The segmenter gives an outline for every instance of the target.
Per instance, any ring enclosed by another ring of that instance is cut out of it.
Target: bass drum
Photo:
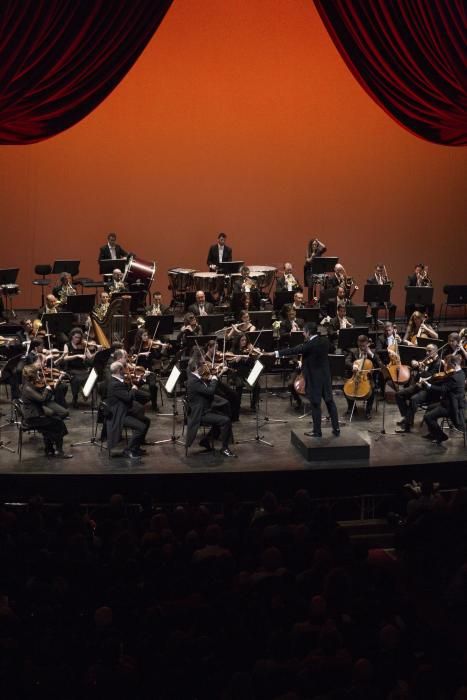
[[[156,270],[156,263],[142,260],[135,256],[131,256],[125,269],[124,277],[124,281],[130,290],[137,288],[141,290],[148,290],[150,287],[154,278]]]

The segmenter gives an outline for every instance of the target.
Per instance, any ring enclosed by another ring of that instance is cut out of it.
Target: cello
[[[360,360],[358,360],[358,367],[353,372],[352,377],[345,382],[343,389],[345,395],[348,399],[353,401],[362,400],[366,400],[371,396],[373,389],[372,373],[374,369],[372,362],[368,357],[364,357]]]
[[[391,378],[394,384],[399,385],[404,385],[408,383],[411,377],[411,372],[410,367],[401,363],[400,354],[399,354],[397,334],[395,327],[394,328],[394,344],[388,346],[389,360],[387,367]]]

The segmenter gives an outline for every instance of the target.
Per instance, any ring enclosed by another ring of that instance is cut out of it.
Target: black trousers
[[[339,430],[339,424],[337,408],[332,395],[332,390],[330,387],[323,390],[322,395],[330,417],[333,430]],[[310,402],[313,425],[313,432],[321,433],[321,421],[322,417],[321,410],[321,397],[318,402],[310,392],[308,396]]]
[[[437,438],[444,435],[444,434],[437,422],[439,418],[449,417],[450,415],[449,407],[442,404],[440,404],[431,410],[426,412],[424,419],[430,433],[434,438]]]
[[[222,448],[227,450],[232,431],[230,417],[214,412],[210,411],[202,415],[202,424],[209,426],[212,426],[207,436],[208,439],[213,439],[220,438],[222,444]]]
[[[61,418],[44,415],[28,419],[27,422],[28,426],[35,429],[43,435],[46,450],[48,451],[52,449],[54,445],[61,450],[63,445],[63,438],[68,432],[66,426]]]
[[[395,399],[401,415],[404,418],[411,424],[412,424],[415,413],[421,405],[429,402],[429,390],[421,389],[415,384],[412,385],[401,389],[395,393]]]
[[[88,370],[84,369],[80,370],[72,370],[69,372],[70,376],[70,384],[73,400],[73,401],[77,401],[79,392],[86,382],[89,374]]]
[[[369,397],[366,401],[366,408],[365,410],[366,414],[370,414],[374,403],[375,395],[374,389],[373,389]],[[348,411],[352,410],[352,405],[353,407],[354,401],[353,400],[346,397]]]
[[[128,413],[124,419],[123,426],[132,430],[132,436],[127,447],[131,450],[139,447],[144,441],[148,430],[150,426],[150,419],[145,416],[138,418]]]
[[[389,301],[387,304],[375,302],[370,302],[371,315],[375,320],[378,316],[378,309],[387,309],[388,313],[388,320],[394,323],[396,312],[396,305]]]

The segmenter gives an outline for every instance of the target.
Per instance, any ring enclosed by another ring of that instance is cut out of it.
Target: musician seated
[[[374,274],[367,279],[367,284],[372,285],[384,285],[388,284],[392,286],[392,284],[387,275],[385,265],[380,263],[375,266]],[[378,316],[378,311],[381,307],[388,310],[389,321],[390,320],[394,322],[397,306],[390,301],[386,303],[382,302],[376,302],[376,301],[369,304],[373,318],[376,320]]]
[[[115,268],[112,273],[112,277],[109,283],[106,284],[105,288],[107,292],[111,295],[128,291],[128,287],[124,281],[124,274],[119,268]]]
[[[133,432],[127,448],[122,454],[132,459],[136,459],[146,453],[140,446],[146,442],[146,436],[150,426],[150,419],[142,414],[139,408],[137,416],[131,413],[138,388],[135,384],[130,385],[125,382],[124,366],[120,361],[114,361],[110,367],[111,377],[107,387],[106,400],[110,413],[106,421],[108,451],[113,450],[120,441],[123,427],[130,428]]]
[[[397,331],[394,325],[391,321],[384,322],[384,333],[377,336],[376,348],[377,346],[377,351],[382,350],[386,350],[393,353],[393,349],[397,344],[403,342]]]
[[[437,346],[433,344],[429,344],[426,348],[426,356],[423,361],[412,360],[413,381],[408,386],[399,388],[395,393],[395,399],[401,416],[401,420],[397,422],[401,429],[395,432],[405,433],[409,433],[414,423],[414,417],[416,412],[421,405],[429,404],[436,400],[436,396],[425,386],[420,381],[422,378],[430,380],[433,375],[439,373],[442,367]]]
[[[300,332],[303,328],[303,319],[297,318],[297,313],[295,308],[291,305],[285,305],[285,311],[286,317],[281,321],[280,328],[280,336],[288,335],[293,332]]]
[[[440,404],[434,408],[426,412],[424,419],[429,431],[427,435],[423,437],[439,444],[449,439],[448,435],[442,431],[437,419],[446,417],[450,419],[457,430],[465,432],[465,376],[461,366],[461,355],[448,356],[445,360],[445,378],[437,385],[423,378],[422,383],[441,398]]]
[[[427,321],[427,315],[419,311],[414,311],[409,320],[403,340],[403,342],[409,345],[417,345],[418,337],[434,339],[438,339],[438,334]]]
[[[461,358],[461,366],[464,367],[467,365],[467,353],[464,347],[461,343],[461,338],[460,334],[456,332],[449,333],[447,345],[442,352],[441,356],[444,362],[445,358],[449,355],[459,355]]]
[[[59,280],[59,284],[53,288],[52,293],[59,301],[61,306],[61,311],[66,305],[68,296],[74,296],[78,293],[72,284],[72,277],[67,271],[61,274]]]
[[[112,232],[107,235],[107,243],[99,249],[98,264],[100,260],[111,260],[126,258],[128,254],[117,242],[117,237],[116,233]]]
[[[200,326],[194,313],[188,312],[184,317],[183,324],[177,337],[177,341],[184,345],[186,344],[186,338],[199,335],[203,332]]]
[[[330,342],[333,347],[334,351],[337,349],[337,342],[340,329],[352,328],[355,324],[354,319],[347,315],[345,306],[339,305],[337,308],[337,315],[331,319],[328,315],[321,321],[321,325],[326,325],[327,327],[328,337]]]
[[[253,345],[246,334],[242,333],[233,339],[231,350],[232,362],[235,368],[235,372],[232,377],[235,387],[238,399],[238,406],[240,406],[244,388],[247,386],[247,378],[257,358],[261,351]],[[250,409],[254,411],[258,402],[260,389],[257,382],[251,391],[250,400]]]
[[[334,267],[334,272],[326,277],[325,284],[326,288],[336,288],[342,285],[345,289],[346,273],[345,269],[342,264],[337,263]]]
[[[99,302],[94,306],[93,311],[94,315],[98,318],[99,321],[102,321],[105,317],[109,308],[110,302],[110,295],[107,291],[102,291],[99,296]]]
[[[205,296],[205,292],[199,289],[196,293],[196,302],[188,307],[188,311],[198,317],[201,316],[205,316],[214,313],[214,307],[212,303],[206,301]]]
[[[346,351],[345,367],[353,373],[358,371],[362,367],[364,360],[370,360],[373,368],[377,367],[375,355],[369,346],[369,338],[365,335],[360,335],[357,339],[358,348],[352,348]],[[365,416],[367,420],[371,420],[371,412],[375,398],[374,393],[373,381],[371,376],[370,381],[372,385],[371,393],[369,397],[366,401]],[[351,414],[354,401],[346,397],[347,405],[347,415]]]
[[[211,374],[209,365],[198,359],[192,358],[188,366],[187,395],[187,422],[186,443],[187,449],[194,441],[201,423],[210,427],[208,434],[200,440],[200,445],[210,451],[212,439],[220,438],[222,444],[221,454],[226,457],[237,457],[229,448],[229,442],[232,434],[231,419],[222,410],[226,408],[220,404],[216,392],[218,380],[217,376]]]
[[[253,332],[256,330],[256,327],[251,323],[249,313],[247,310],[240,311],[238,323],[232,325],[227,333],[227,339],[233,338],[244,333]]]
[[[45,300],[45,305],[39,311],[41,315],[46,314],[55,314],[59,312],[60,308],[60,302],[54,294],[47,294]]]
[[[257,284],[256,280],[250,277],[250,271],[249,267],[244,265],[240,270],[241,278],[235,280],[233,287],[233,293],[239,293],[243,292],[248,293],[252,292],[252,290],[257,289]]]
[[[225,243],[227,236],[225,233],[219,233],[217,244],[212,245],[209,250],[207,260],[207,264],[211,271],[216,271],[217,267],[220,263],[232,261],[232,249],[228,246]]]
[[[217,340],[212,340],[207,343],[204,355],[205,362],[211,365],[213,371],[219,376],[219,372],[228,375],[230,369],[225,356],[219,349]],[[226,412],[234,423],[239,420],[240,404],[240,398],[236,391],[229,386],[226,382],[218,381],[216,388],[216,394],[226,400],[230,408]]]
[[[152,305],[146,307],[145,312],[146,316],[159,316],[164,315],[170,313],[170,307],[162,303],[162,294],[159,290],[153,293],[152,301]]]
[[[297,310],[305,308],[304,300],[304,296],[302,291],[296,291],[294,294],[293,301],[292,305],[295,310]]]
[[[84,337],[82,329],[77,327],[71,330],[68,342],[64,344],[62,361],[64,368],[70,377],[70,384],[73,400],[73,408],[78,408],[78,400],[79,392],[86,382],[90,371],[89,367],[92,356],[84,341]]]
[[[290,292],[303,291],[302,287],[296,278],[293,273],[293,268],[291,262],[285,262],[283,272],[277,277],[276,282],[276,291],[279,292],[289,291]]]
[[[22,403],[22,409],[25,425],[36,430],[43,435],[45,454],[49,457],[71,458],[73,455],[65,453],[63,449],[63,438],[68,432],[65,424],[62,418],[52,412],[50,416],[45,413],[44,406],[50,402],[53,396],[53,386],[45,386],[41,392],[37,388],[42,386],[39,368],[34,365],[29,365],[23,368],[23,383],[21,393]]]
[[[135,336],[134,343],[130,350],[131,361],[135,367],[143,368],[148,372],[144,377],[144,381],[148,389],[152,407],[155,412],[158,412],[157,395],[158,391],[156,369],[160,364],[161,357],[167,355],[168,344],[162,342],[158,339],[150,339],[146,328],[139,328]]]
[[[412,274],[408,275],[406,287],[409,286],[423,286],[430,287],[432,286],[432,282],[428,275],[428,267],[421,263],[415,265],[414,271]]]

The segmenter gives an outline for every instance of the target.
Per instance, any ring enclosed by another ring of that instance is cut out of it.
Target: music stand
[[[79,272],[80,262],[79,260],[56,260],[53,265],[52,274],[60,274],[64,272],[70,273],[71,277],[76,276]]]
[[[91,411],[84,411],[85,414],[91,414],[91,436],[89,440],[72,443],[71,446],[92,445],[98,447],[97,440],[97,435],[98,423],[95,419],[96,409],[96,383],[108,362],[112,351],[109,347],[104,349],[97,351],[92,359],[92,367],[87,379],[81,392],[85,398],[91,397]]]
[[[258,383],[259,392],[255,406],[255,417],[256,433],[254,437],[235,441],[239,444],[249,442],[255,442],[267,445],[273,447],[273,444],[265,440],[263,435],[259,433],[260,428],[259,423],[259,396],[261,389],[258,381],[265,368],[265,366],[257,359],[246,380],[247,384],[251,387],[252,391]]]
[[[16,283],[19,268],[0,269],[0,286],[4,287],[0,290],[5,297],[6,303],[6,310],[10,312],[12,318],[16,318],[16,313],[13,308],[12,303],[12,295],[18,293],[19,289]]]
[[[273,308],[276,310],[281,310],[284,305],[293,303],[294,296],[294,292],[284,291],[275,291],[273,299]]]
[[[123,290],[124,291],[114,292],[111,296],[112,300],[126,296],[130,296],[130,312],[136,313],[138,309],[141,304],[140,300],[142,295],[145,296],[146,292],[139,292]]]
[[[415,307],[417,306],[426,308],[432,305],[434,291],[433,287],[406,286],[406,297],[405,304],[406,308],[411,306]]]
[[[16,284],[17,276],[20,268],[8,268],[6,269],[0,269],[0,286],[7,285],[12,285]]]
[[[312,264],[313,266],[313,276],[325,275],[326,273],[333,272],[335,266],[338,262],[339,258],[338,256],[334,257],[315,257]]]
[[[172,433],[170,437],[162,440],[155,441],[156,445],[168,443],[179,444],[185,447],[185,443],[181,440],[179,435],[176,435],[176,416],[178,415],[177,408],[177,400],[176,387],[182,372],[177,365],[174,365],[168,378],[164,388],[168,397],[172,399]]]
[[[104,275],[112,274],[115,269],[118,269],[124,272],[127,262],[127,258],[120,258],[116,259],[99,259],[99,274]]]
[[[208,315],[199,317],[198,320],[201,326],[203,334],[206,335],[216,334],[219,331],[223,329],[225,324],[224,321],[225,317],[224,314],[210,314]]]
[[[63,313],[51,314],[44,314],[42,317],[42,325],[46,328],[48,333],[55,335],[59,332],[62,332],[67,335],[71,330],[73,326],[73,314],[70,312],[61,312]]]
[[[76,314],[83,314],[85,313],[90,314],[95,304],[95,294],[82,294],[67,297],[67,308],[69,312]]]
[[[172,334],[174,329],[174,315],[162,315],[160,316],[146,316],[145,321],[145,327],[150,337],[154,336],[158,338],[162,336],[167,336]]]
[[[195,346],[199,346],[201,349],[205,345],[212,340],[217,340],[217,336],[213,334],[208,335],[197,335],[199,336],[192,335],[188,335],[185,337],[186,343],[189,348],[193,348]]]
[[[255,327],[259,330],[264,329],[272,329],[272,311],[249,311],[250,320]]]
[[[304,324],[311,322],[319,323],[320,315],[320,306],[315,306],[313,307],[305,307],[297,310],[296,316],[303,320]]]
[[[391,285],[387,284],[364,284],[364,294],[363,301],[369,304],[373,303],[377,303],[383,305],[390,302]]]
[[[245,265],[244,261],[225,261],[217,264],[217,270],[221,272],[226,275],[231,275],[237,273],[239,273],[240,269]]]
[[[258,347],[265,352],[269,352],[273,350],[274,346],[274,339],[272,330],[267,329],[262,331],[250,331],[246,333],[249,342]]]
[[[398,344],[398,349],[402,364],[410,366],[412,361],[415,360],[419,362],[426,357],[426,353],[424,348],[417,346],[409,346]]]
[[[350,317],[354,319],[355,323],[363,326],[367,321],[367,304],[353,304],[351,305],[346,305],[346,312]]]
[[[430,344],[433,344],[437,346],[437,347],[441,347],[446,342],[441,338],[429,338],[419,337],[417,340],[417,346],[425,348]]]
[[[360,335],[368,335],[368,326],[357,327],[359,326],[355,326],[352,328],[340,329],[339,333],[338,342],[338,347],[341,349],[346,349],[358,346],[357,345],[357,340]]]

